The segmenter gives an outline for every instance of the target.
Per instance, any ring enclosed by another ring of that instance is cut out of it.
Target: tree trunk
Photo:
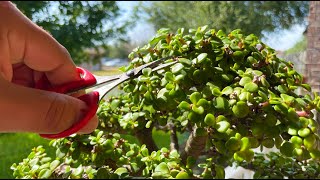
[[[145,144],[148,149],[150,152],[155,151],[159,150],[158,149],[158,148],[154,141],[152,137],[152,130],[153,126],[149,127],[151,128],[145,128],[138,130],[135,132],[135,136],[136,136],[141,144]]]
[[[320,54],[320,2],[318,1],[310,1],[309,13],[308,22],[309,22],[307,32],[307,54],[306,63],[305,74],[306,82],[311,85],[312,89],[312,91],[316,92],[320,92],[320,60],[319,62]]]
[[[185,146],[184,150],[181,155],[182,162],[185,164],[186,164],[188,156],[192,156],[195,159],[197,159],[205,149],[206,142],[208,137],[208,135],[207,133],[201,134],[197,134],[197,131],[198,127],[196,126],[195,125],[191,133],[190,134]]]
[[[319,61],[320,55],[320,2],[318,1],[310,1],[308,23],[309,21],[307,32],[307,54],[305,71],[306,83],[310,84],[312,88],[312,91],[315,92],[319,93],[320,91],[320,59]],[[315,112],[315,117],[319,125],[320,120],[319,117],[319,113]]]

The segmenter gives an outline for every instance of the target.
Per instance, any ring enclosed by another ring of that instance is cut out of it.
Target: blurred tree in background
[[[132,52],[131,51],[136,47],[134,45],[127,42],[117,42],[119,43],[115,43],[112,47],[111,45],[108,49],[108,53],[107,51],[109,57],[112,58],[120,58],[124,59],[128,58],[128,54]]]
[[[180,27],[191,28],[195,28],[199,26],[207,25],[211,28],[218,29],[222,29],[228,32],[234,29],[240,28],[245,34],[254,34],[261,38],[262,38],[264,32],[271,32],[289,28],[293,25],[299,23],[304,23],[309,10],[309,1],[159,1],[161,2],[146,3],[142,3],[135,7],[137,17],[144,18],[154,25],[155,29],[168,28],[176,30]]]
[[[190,28],[194,28],[208,24],[210,28],[226,30],[226,32],[240,28],[244,33],[248,34],[252,33],[262,38],[265,33],[289,28],[293,25],[299,23],[306,23],[305,18],[307,16],[309,3],[308,1],[232,1],[232,3],[228,1],[171,1],[149,2],[140,2],[135,8],[135,16],[125,20],[121,18],[122,13],[116,1],[13,1],[24,14],[48,31],[63,45],[68,49],[74,61],[78,64],[82,62],[89,61],[98,62],[100,56],[118,56],[122,58],[133,49],[127,49],[132,46],[128,41],[127,33],[139,19],[143,19],[152,24],[157,29],[166,27],[176,31],[179,27]],[[88,57],[88,51],[83,50],[95,48],[97,52],[99,46],[106,51],[97,55],[94,59]],[[116,44],[106,47],[109,41],[117,42]]]
[[[102,47],[107,48],[107,42],[117,39],[126,39],[125,35],[127,30],[134,21],[121,21],[121,12],[116,2],[117,1],[12,1],[25,15],[49,32],[68,50],[76,64],[87,61],[89,55],[85,49]],[[98,58],[92,60],[97,62]]]

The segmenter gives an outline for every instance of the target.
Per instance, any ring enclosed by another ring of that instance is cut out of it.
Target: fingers
[[[41,29],[36,29],[31,31],[28,35],[26,39],[25,53],[24,58],[24,63],[32,69],[41,72],[45,72],[48,79],[52,85],[58,85],[73,81],[79,80],[80,77],[76,70],[76,67],[71,58],[67,50],[62,46],[46,32]]]
[[[14,6],[11,4],[6,8],[0,6],[0,31],[3,41],[8,49],[4,49],[8,54],[3,61],[6,61],[6,64],[11,63],[9,64],[24,63],[32,69],[41,72],[45,72],[51,84],[56,85],[61,84],[81,79],[76,71],[76,67],[67,50],[47,32],[34,23],[23,14]]]
[[[9,59],[10,59],[9,49],[8,40],[6,34],[7,33],[2,31],[0,27],[0,74],[5,80],[10,81],[11,81],[12,77],[12,65]]]
[[[2,116],[0,122],[0,132],[33,132],[46,134],[49,133],[58,133],[67,129],[81,119],[80,111],[87,108],[84,102],[78,99],[65,95],[23,87],[24,86],[30,86],[45,73],[48,79],[52,85],[58,85],[73,81],[79,80],[80,77],[76,70],[76,67],[71,58],[67,50],[60,44],[49,34],[31,21],[10,3],[0,3],[0,90],[0,112]],[[97,126],[98,121],[96,116],[78,133],[91,133]],[[12,66],[14,64],[18,65],[23,64],[29,68],[24,67],[18,70],[26,73],[14,76]]]
[[[85,115],[80,113],[82,111],[86,112],[88,108],[84,102],[80,100],[67,95],[49,92],[25,87],[14,84],[4,80],[3,78],[0,78],[0,85],[1,89],[0,96],[0,105],[1,121],[0,132],[32,132],[44,134],[55,134],[63,131],[69,128],[80,120]],[[79,131],[79,133],[90,133],[97,127],[98,121],[97,116],[94,116],[86,127]]]
[[[13,67],[13,76],[11,82],[13,82],[13,83],[28,87],[34,87],[35,85],[34,80],[35,72],[31,69],[22,63],[17,63],[19,64],[15,64],[11,67]]]
[[[97,128],[98,124],[98,119],[96,115],[95,117],[92,117],[95,119],[91,119],[86,126],[82,128],[79,132],[76,133],[80,134],[88,134],[92,132]]]

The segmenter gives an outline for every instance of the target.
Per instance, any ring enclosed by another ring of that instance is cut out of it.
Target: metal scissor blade
[[[120,74],[120,75],[102,76],[92,75],[95,77],[96,81],[96,83],[92,85],[78,88],[76,89],[72,89],[74,90],[70,91],[67,93],[66,94],[70,95],[83,90],[88,90],[94,88],[98,88],[98,87],[110,82],[114,81],[121,78],[124,74]]]
[[[152,69],[153,73],[155,71],[157,71],[164,68],[172,65],[178,62],[176,61],[172,61],[174,62],[165,63],[167,64],[162,64]]]
[[[166,57],[146,64],[133,69],[132,70],[122,74],[116,76],[117,80],[111,83],[100,87],[95,90],[99,92],[99,101],[104,98],[105,95],[116,87],[120,84],[132,78],[137,77],[141,74],[143,69],[146,68],[150,68],[153,70],[151,71],[156,71],[172,65],[173,63],[174,65],[177,61],[170,62],[165,64],[161,64],[163,61],[174,57]],[[107,82],[103,82],[102,84],[105,83]]]
[[[93,87],[100,86],[107,83],[114,81],[121,78],[123,76],[123,72],[122,74],[107,76],[96,76],[97,82],[96,84],[91,87]]]
[[[94,90],[98,92],[99,92],[99,101],[101,101],[105,96],[107,94],[112,90],[119,85],[125,81],[118,80],[116,81],[115,81],[111,83],[100,87]]]
[[[156,71],[172,65],[176,63],[177,61],[170,62],[165,64],[160,64],[164,61],[172,58],[174,58],[170,56],[168,57],[162,58],[152,62],[143,65],[133,69],[125,73],[119,74],[120,75],[106,76],[95,76],[97,80],[96,84],[86,88],[86,89],[91,88],[96,91],[99,92],[99,101],[109,92],[120,84],[132,78],[137,77],[142,74],[142,70],[146,68],[150,68],[153,70],[151,71]]]
[[[167,56],[169,57],[165,57],[151,62],[140,66],[131,70],[126,73],[128,76],[133,77],[139,76],[142,72],[143,69],[148,68],[154,69],[155,68],[159,66],[159,64],[163,63],[163,61],[170,59],[174,58],[172,57],[174,56]],[[164,66],[164,67],[160,67],[160,69],[161,69],[165,67],[167,66]]]

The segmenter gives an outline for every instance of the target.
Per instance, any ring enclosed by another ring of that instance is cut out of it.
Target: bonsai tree
[[[136,177],[159,178],[225,178],[225,167],[235,164],[255,171],[254,178],[296,178],[300,177],[317,178],[320,170],[317,162],[320,158],[318,128],[314,113],[319,110],[320,98],[316,93],[312,94],[309,84],[303,84],[303,77],[294,68],[293,64],[277,57],[276,52],[258,39],[254,34],[244,35],[237,29],[227,34],[221,30],[207,29],[207,25],[187,31],[181,28],[174,33],[167,29],[160,29],[155,36],[146,46],[136,48],[128,56],[132,62],[127,66],[120,69],[127,72],[134,67],[165,57],[172,56],[167,62],[177,61],[176,65],[157,71],[144,69],[142,75],[120,85],[119,95],[110,97],[99,105],[98,115],[100,119],[99,127],[92,133],[87,135],[76,135],[51,141],[50,145],[56,148],[56,157],[49,157],[42,146],[33,148],[30,155],[21,162],[12,165],[13,175],[17,178],[128,178]],[[170,133],[169,147],[158,147],[153,134],[154,130]],[[264,156],[259,153],[255,153],[254,148],[277,148],[279,152],[273,152]],[[297,90],[305,90],[300,95]]]

